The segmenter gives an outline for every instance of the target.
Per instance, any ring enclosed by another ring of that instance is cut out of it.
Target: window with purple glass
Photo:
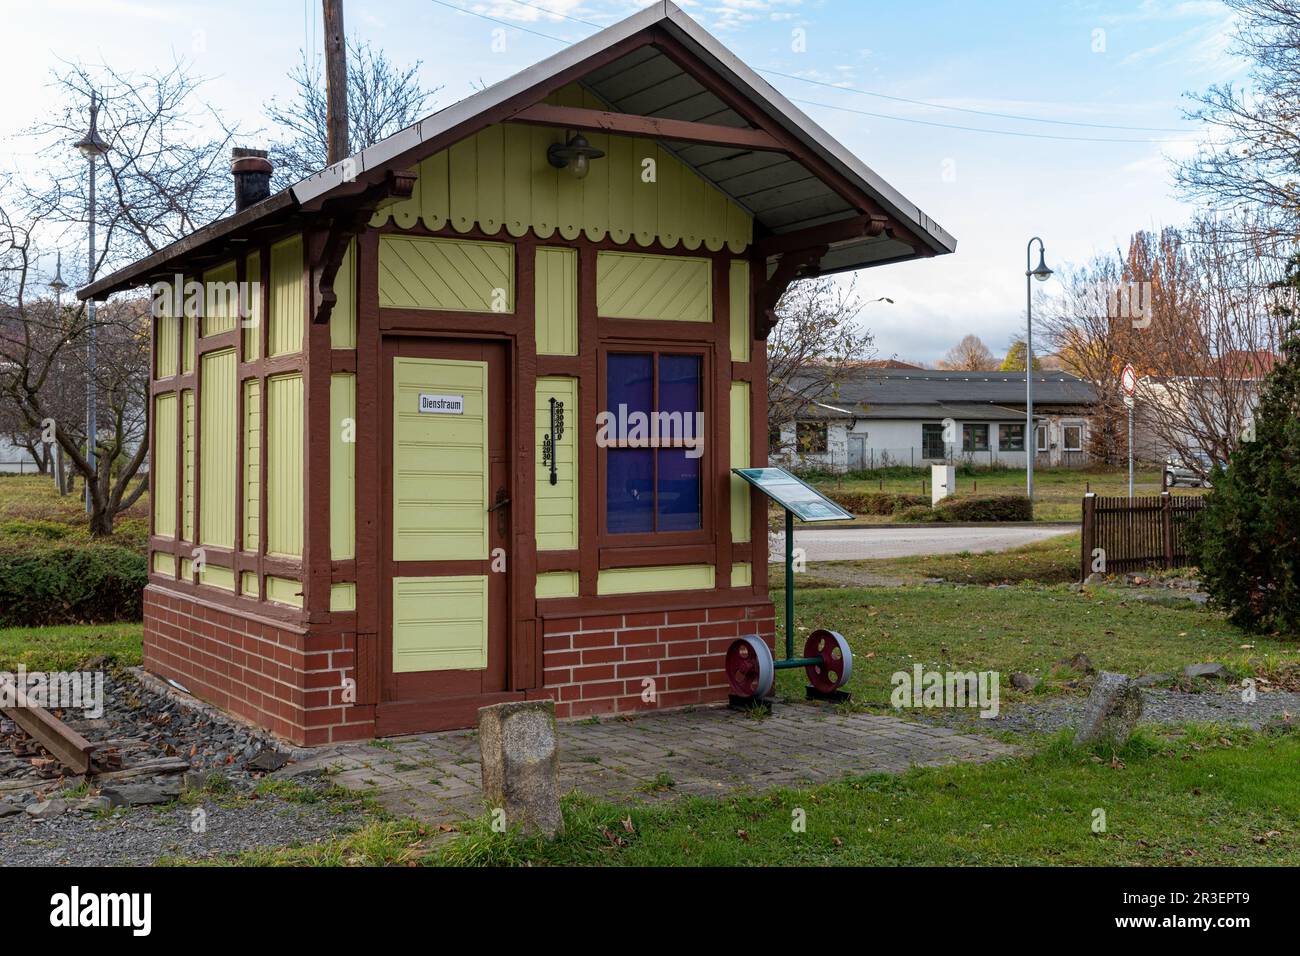
[[[696,531],[702,527],[702,405],[703,391],[702,356],[688,353],[609,352],[606,367],[606,409],[616,426],[606,448],[606,531],[611,534]]]

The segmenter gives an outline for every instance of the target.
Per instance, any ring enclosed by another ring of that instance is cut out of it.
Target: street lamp
[[[1025,356],[1026,372],[1026,431],[1025,438],[1027,495],[1032,503],[1034,491],[1033,476],[1036,447],[1036,432],[1033,419],[1033,395],[1032,372],[1033,359],[1032,336],[1032,279],[1043,283],[1054,273],[1045,264],[1045,247],[1040,237],[1033,237],[1027,245],[1026,254],[1027,326],[1027,334]],[[1039,244],[1040,256],[1038,266],[1031,268],[1032,250],[1034,242]]]
[[[99,104],[97,93],[91,92],[90,127],[86,135],[74,145],[89,162],[88,227],[88,285],[94,282],[95,275],[96,166],[98,158],[108,153],[111,147],[99,134],[97,127]],[[97,433],[96,410],[96,318],[95,301],[93,296],[87,299],[87,317],[89,333],[87,352],[87,383],[86,416],[88,477],[86,482],[85,507],[88,514],[92,513],[91,476],[96,472],[96,437]]]
[[[55,297],[55,329],[62,329],[62,314],[61,299],[63,292],[67,289],[67,285],[61,276],[61,252],[59,250],[56,261],[56,274],[48,284]],[[56,487],[61,497],[65,492],[63,482],[63,470],[61,449],[56,440],[54,444],[53,462],[55,475]]]

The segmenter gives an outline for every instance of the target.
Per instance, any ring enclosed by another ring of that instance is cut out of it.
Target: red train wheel
[[[762,698],[770,692],[774,678],[773,656],[766,644],[758,636],[747,636],[734,641],[725,655],[725,670],[732,692],[739,697]]]
[[[805,642],[803,656],[807,658],[820,658],[821,663],[807,665],[805,669],[810,683],[817,691],[828,694],[843,686],[852,674],[852,653],[847,642],[839,633],[824,629],[818,629],[810,634]]]

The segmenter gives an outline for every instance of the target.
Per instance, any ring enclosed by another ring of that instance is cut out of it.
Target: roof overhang
[[[78,291],[79,298],[102,297],[165,273],[172,264],[256,233],[371,195],[382,179],[495,123],[518,122],[601,130],[654,139],[754,217],[754,252],[767,260],[770,282],[759,310],[770,313],[786,284],[796,278],[846,271],[956,251],[956,240],[785,98],[671,2],[662,0],[509,78],[444,109],[252,207],[203,228],[157,252]],[[577,81],[610,108],[598,111],[556,107],[541,102],[548,94]]]

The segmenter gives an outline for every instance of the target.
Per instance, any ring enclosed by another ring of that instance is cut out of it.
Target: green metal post
[[[794,578],[793,513],[786,508],[785,523],[785,618],[786,622],[785,631],[786,659],[794,658],[794,638],[793,634],[794,608]]]

